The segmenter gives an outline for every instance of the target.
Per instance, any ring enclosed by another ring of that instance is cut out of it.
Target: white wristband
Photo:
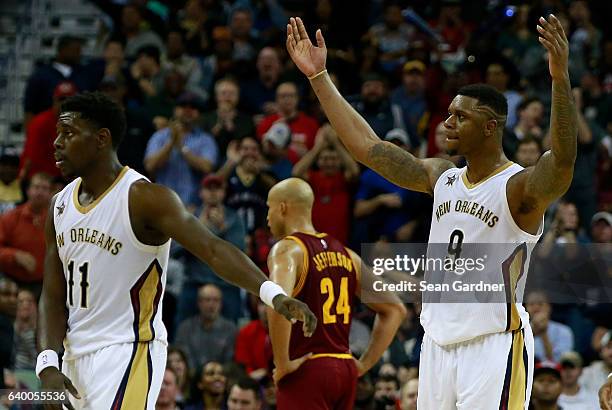
[[[610,372],[607,377],[608,378],[612,378],[612,372]]]
[[[36,372],[37,378],[43,370],[48,367],[56,367],[59,371],[59,360],[58,356],[56,352],[52,350],[44,350],[37,356]]]
[[[267,305],[273,308],[274,307],[272,302],[275,296],[282,294],[287,296],[286,292],[279,285],[272,281],[266,281],[261,285],[259,293],[261,300]]]

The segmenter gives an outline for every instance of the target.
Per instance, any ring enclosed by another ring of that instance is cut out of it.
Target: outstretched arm
[[[317,46],[312,45],[301,18],[291,18],[288,26],[287,49],[293,61],[310,80],[312,86],[328,119],[347,149],[356,160],[371,168],[392,182],[402,187],[421,192],[432,193],[436,180],[442,172],[455,166],[449,161],[436,158],[421,160],[393,144],[380,139],[368,124],[339,93],[325,70],[326,50],[324,39],[320,30],[316,31]]]

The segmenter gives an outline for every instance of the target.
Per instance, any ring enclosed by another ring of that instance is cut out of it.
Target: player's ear
[[[97,139],[97,144],[98,148],[103,148],[107,146],[112,146],[112,137],[109,129],[107,128],[102,128],[98,130]]]
[[[287,206],[286,202],[282,201],[281,203],[280,201],[280,205],[279,207],[281,214],[285,214],[287,210]]]
[[[495,135],[496,131],[498,127],[498,121],[494,119],[490,119],[486,121],[485,126],[485,136],[489,137]]]

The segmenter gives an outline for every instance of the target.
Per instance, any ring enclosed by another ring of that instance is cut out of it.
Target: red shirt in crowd
[[[26,283],[41,282],[43,277],[45,246],[45,235],[44,228],[47,215],[47,208],[37,214],[33,213],[30,203],[25,203],[12,210],[7,212],[0,217],[0,270],[12,278],[19,282]],[[18,250],[27,252],[33,255],[36,260],[36,269],[32,274],[16,262],[15,255]]]
[[[27,127],[26,138],[23,151],[20,162],[20,171],[29,162],[29,169],[25,178],[30,179],[32,175],[40,172],[44,172],[52,176],[59,176],[60,172],[55,164],[54,153],[55,149],[53,143],[56,137],[56,130],[57,116],[55,110],[52,108],[35,116]]]
[[[292,137],[288,152],[288,158],[293,164],[297,163],[302,156],[314,146],[315,139],[319,126],[318,122],[313,118],[300,111],[296,117],[291,120],[287,123],[292,133]],[[279,114],[274,114],[263,118],[257,128],[257,136],[261,142],[263,136],[273,124],[281,118]]]
[[[327,233],[341,242],[346,245],[348,241],[349,229],[350,205],[350,186],[345,177],[342,170],[334,175],[328,176],[319,171],[310,170],[308,175],[310,184],[313,190],[315,198],[312,213],[313,225],[317,231]]]
[[[268,369],[273,358],[271,344],[267,329],[260,320],[253,320],[240,330],[236,337],[235,352],[235,361],[240,364],[244,365],[248,374],[255,370],[262,369]]]

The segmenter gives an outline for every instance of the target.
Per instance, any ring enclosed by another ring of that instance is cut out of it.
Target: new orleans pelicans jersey
[[[124,167],[115,181],[99,198],[87,206],[79,205],[78,196],[81,179],[77,178],[62,190],[56,198],[54,214],[57,247],[64,271],[67,286],[66,306],[68,310],[68,327],[64,342],[66,359],[70,360],[113,344],[159,340],[166,344],[167,333],[161,319],[162,303],[170,245],[170,240],[160,246],[152,246],[141,243],[136,237],[131,226],[128,203],[129,190],[132,183],[146,178],[134,170]]]
[[[524,168],[511,162],[495,170],[491,176],[476,184],[471,184],[466,177],[467,167],[449,169],[440,176],[434,187],[434,204],[429,241],[428,258],[433,249],[452,250],[463,244],[477,244],[479,254],[489,254],[484,275],[488,283],[504,284],[505,298],[500,300],[511,302],[504,303],[497,299],[495,303],[423,303],[421,322],[425,330],[437,344],[446,345],[466,341],[482,335],[520,329],[529,324],[529,316],[520,302],[524,290],[531,252],[542,233],[543,222],[535,236],[525,232],[517,226],[510,212],[506,194],[507,180]],[[424,279],[428,281],[428,271]],[[459,280],[463,278],[451,275]]]

